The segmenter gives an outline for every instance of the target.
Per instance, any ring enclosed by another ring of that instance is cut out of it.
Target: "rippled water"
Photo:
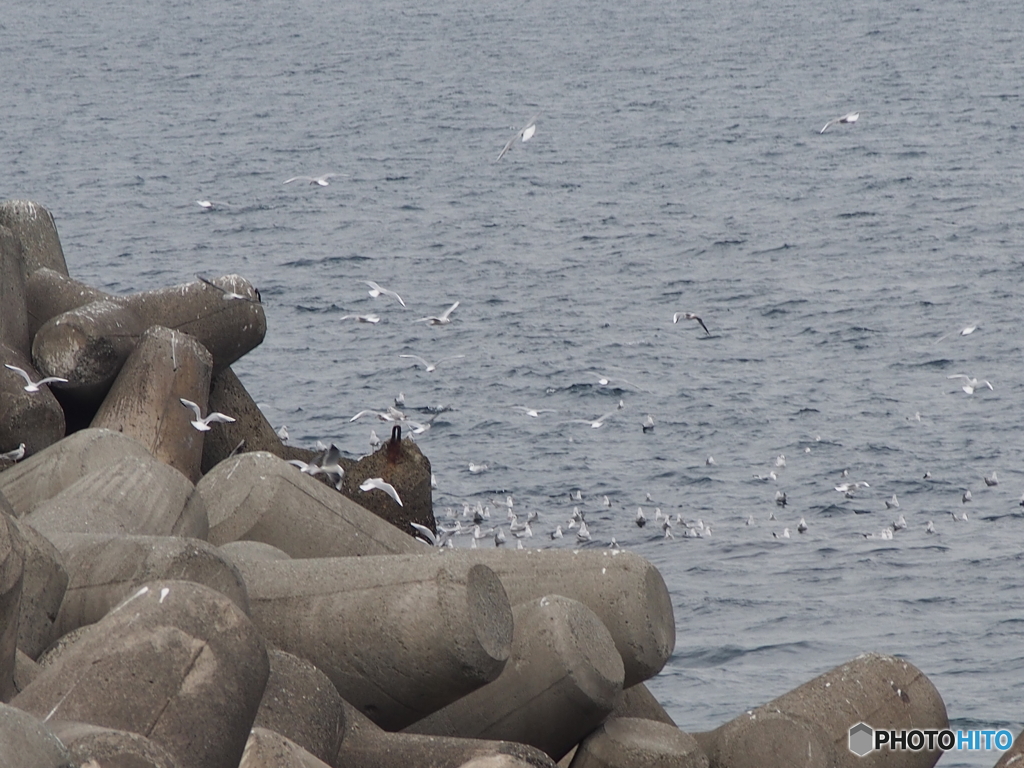
[[[369,423],[348,418],[404,392],[410,416],[423,419],[447,405],[419,441],[437,474],[436,511],[513,496],[518,509],[539,511],[536,542],[569,517],[577,488],[597,547],[614,539],[658,564],[675,599],[677,651],[650,687],[684,729],[707,730],[867,650],[904,655],[937,684],[955,727],[1020,728],[1021,653],[1022,323],[1021,13],[1011,2],[729,2],[680,6],[599,2],[441,2],[421,10],[400,3],[173,1],[142,7],[108,2],[26,6],[0,20],[6,113],[0,127],[0,195],[39,201],[55,214],[72,275],[111,292],[130,292],[235,271],[262,290],[270,328],[266,342],[235,367],[274,425],[287,424],[293,444],[332,439],[353,455],[368,450]],[[712,538],[663,540],[654,524],[633,525],[637,505],[712,525]],[[504,141],[536,113],[537,135],[495,162]],[[871,484],[850,500],[833,490],[843,470]],[[366,278],[399,291],[409,308],[366,295]],[[464,356],[426,373],[398,355]],[[902,512],[910,526],[890,541],[866,538]],[[292,175],[346,173],[326,187],[281,183]],[[948,375],[988,378],[995,388],[967,396]],[[946,755],[941,765],[991,765],[994,755]],[[415,323],[459,301],[450,327]],[[818,133],[828,119],[860,109],[860,121]],[[377,326],[340,321],[345,313],[379,313]],[[697,311],[711,330],[671,318],[675,311]],[[759,481],[780,454],[787,456],[776,481]],[[512,406],[556,409],[533,420]],[[603,428],[575,423],[615,411]],[[657,425],[648,435],[639,426],[649,412]],[[230,204],[204,213],[199,199]]]

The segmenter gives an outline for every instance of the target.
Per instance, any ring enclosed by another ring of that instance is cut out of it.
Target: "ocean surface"
[[[432,426],[416,438],[436,474],[435,513],[486,505],[501,524],[509,494],[518,513],[538,512],[531,546],[577,547],[568,523],[575,505],[584,513],[595,548],[615,542],[657,564],[674,598],[676,653],[649,686],[684,730],[708,730],[868,650],[903,656],[928,675],[945,700],[953,728],[1020,729],[1024,720],[1024,508],[1024,322],[1023,13],[1010,0],[641,2],[444,0],[429,4],[303,0],[132,3],[21,4],[0,21],[4,117],[0,124],[0,199],[31,199],[52,210],[73,277],[117,294],[232,273],[248,277],[263,293],[268,337],[234,368],[275,427],[286,425],[292,445],[334,441],[351,456],[368,452],[370,430],[386,437],[390,425],[354,414],[386,408],[402,392],[407,416]],[[947,753],[941,766],[990,766],[997,753]],[[496,161],[500,149],[536,115],[536,135]],[[368,296],[367,279],[398,292],[406,302]],[[459,301],[448,325],[418,323]],[[853,110],[860,120],[819,132],[827,121]],[[403,354],[446,359],[431,373]],[[844,473],[862,485],[849,497],[835,490]],[[339,173],[324,187],[285,179]],[[655,509],[672,516],[674,538],[664,538]],[[958,373],[992,383],[967,394]],[[881,538],[902,513],[908,527]],[[683,537],[700,520],[712,534]],[[377,325],[342,318],[371,312]],[[553,410],[529,417],[515,406]],[[638,506],[651,522],[634,525]]]

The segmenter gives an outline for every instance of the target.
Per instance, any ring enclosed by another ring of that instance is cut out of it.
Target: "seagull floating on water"
[[[339,318],[340,321],[353,320],[359,323],[370,324],[375,324],[379,323],[381,318],[379,316],[372,314],[368,314],[364,315],[345,315]]]
[[[907,528],[907,522],[904,515],[900,514],[898,519],[892,523],[892,527],[894,531],[903,530]]]
[[[431,325],[443,325],[451,323],[450,314],[460,305],[460,301],[456,301],[440,315],[435,317],[426,317],[418,319],[414,322],[426,322]]]
[[[207,200],[197,200],[195,203],[205,210],[208,211],[220,208],[228,208],[232,207],[227,203],[219,201]]]
[[[962,386],[963,391],[970,395],[974,393],[976,389],[984,386],[994,391],[992,384],[986,380],[981,380],[962,374],[947,375],[947,379],[963,379],[964,383]]]
[[[963,493],[962,498],[962,503],[966,503],[972,500],[972,495],[969,489]]]
[[[528,141],[535,135],[536,129],[536,116],[528,122],[526,126],[518,131],[505,145],[496,159],[499,160],[509,151],[514,147],[517,141],[524,143]]]
[[[26,384],[23,389],[27,392],[34,393],[39,392],[41,386],[51,383],[67,383],[68,380],[60,377],[46,377],[34,382],[28,373],[22,368],[5,363],[5,367],[21,376],[25,380]]]
[[[820,132],[822,134],[831,126],[839,124],[851,124],[856,122],[859,118],[859,112],[851,112],[833,119],[827,122]]]
[[[412,359],[424,366],[426,372],[430,373],[436,370],[437,366],[444,362],[463,358],[466,356],[462,354],[440,359],[435,363],[431,363],[418,355],[408,354],[401,354],[400,357],[405,358]]]
[[[210,423],[230,423],[235,422],[235,418],[226,415],[218,412],[213,412],[209,414],[204,418],[201,414],[201,409],[197,404],[184,398],[179,398],[180,402],[194,412],[195,418],[191,423],[194,428],[199,431],[210,431]]]
[[[933,521],[928,521],[925,531],[928,534],[933,534],[937,532],[934,526]]]
[[[986,485],[990,487],[998,485],[998,481],[995,470],[991,475],[984,477],[984,481]]]
[[[801,517],[798,523],[797,528],[798,533],[804,533],[808,530],[808,526],[805,521],[805,518]]]
[[[401,296],[398,293],[388,289],[383,288],[374,281],[367,280],[363,282],[371,288],[368,292],[371,298],[376,298],[382,295],[390,296],[395,299],[405,308],[407,306]]]
[[[676,312],[673,316],[673,324],[677,323],[679,319],[683,319],[696,321],[705,331],[708,336],[710,332],[701,318],[695,314],[690,312]]]
[[[635,521],[637,526],[641,528],[645,526],[647,521],[642,509],[642,507],[638,507],[636,516]]]
[[[360,485],[360,490],[367,492],[374,489],[383,491],[393,498],[400,506],[404,506],[395,488],[378,476],[377,478],[369,478],[363,481]]]
[[[326,173],[316,177],[306,176],[295,176],[285,181],[284,184],[288,184],[297,181],[306,181],[311,185],[317,185],[323,187],[329,186],[329,179],[337,177],[344,174],[330,173]]]
[[[490,467],[486,464],[477,464],[470,462],[468,466],[470,473],[475,474],[481,473],[487,471]]]

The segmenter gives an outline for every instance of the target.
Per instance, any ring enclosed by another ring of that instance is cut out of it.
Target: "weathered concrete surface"
[[[36,203],[28,201],[8,200],[0,204],[0,225],[10,229],[21,244],[25,266],[23,274],[27,275],[40,268],[49,268],[67,275],[68,271],[53,216],[47,209]]]
[[[310,662],[280,650],[269,650],[270,674],[253,726],[269,729],[286,737],[323,762],[333,764],[345,731],[345,720],[342,699],[330,679]]]
[[[209,541],[216,545],[244,539],[265,542],[297,558],[395,554],[420,551],[426,548],[409,536],[365,509],[281,459],[267,452],[239,454],[222,462],[204,476],[196,487],[196,495],[202,498],[210,521]]]
[[[208,520],[201,504],[190,499],[195,488],[179,471],[151,457],[147,459],[130,458],[97,469],[83,477],[55,496],[36,506],[23,519],[47,537],[60,533],[97,533],[148,535],[174,535],[205,539],[208,532]]]
[[[486,564],[498,574],[513,606],[549,594],[559,594],[581,602],[594,611],[608,629],[622,657],[625,673],[624,685],[630,687],[657,674],[672,653],[675,643],[675,623],[671,599],[661,574],[650,562],[635,554],[621,551],[508,550],[492,548],[440,550],[442,557],[466,559]]]
[[[73,760],[84,768],[179,768],[169,752],[141,734],[70,721],[49,721],[51,731],[69,751]]]
[[[498,677],[509,656],[512,639],[512,612],[501,583],[488,567],[470,562],[445,561],[436,557],[376,556],[237,562],[248,588],[252,618],[269,643],[312,662],[329,677],[342,696],[381,726],[390,730],[402,728]]]
[[[121,367],[148,327],[158,325],[192,335],[211,353],[215,372],[225,368],[261,342],[266,332],[266,318],[252,286],[242,278],[232,274],[216,281],[247,299],[225,300],[226,294],[200,281],[126,296],[115,296],[92,302],[54,317],[42,325],[33,340],[32,355],[38,367],[46,373],[68,379],[68,384],[62,386],[66,404],[71,401],[81,408],[96,407],[108,391]]]
[[[343,702],[345,725],[344,738],[333,765],[366,768],[453,768],[459,766],[475,766],[479,768],[554,768],[554,762],[539,749],[521,743],[388,732],[380,728],[347,702]]]
[[[69,577],[65,595],[54,624],[57,635],[63,635],[82,626],[99,621],[115,606],[147,582],[159,580],[182,580],[202,584],[227,596],[245,613],[249,611],[247,591],[241,575],[231,560],[212,545],[199,539],[173,536],[140,536],[105,534],[56,534],[52,536],[66,566]]]
[[[29,358],[31,347],[31,339],[29,329],[25,280],[22,248],[20,242],[9,228],[0,225],[0,344],[19,352],[23,358]]]
[[[670,725],[645,719],[623,718],[610,718],[580,744],[571,763],[571,768],[632,768],[637,765],[646,768],[708,768],[709,760],[692,736]]]
[[[72,761],[70,753],[51,731],[36,717],[15,707],[0,702],[0,765],[13,768],[72,768],[79,764]]]
[[[413,733],[513,741],[529,744],[558,760],[608,716],[622,688],[623,665],[610,634],[595,614],[580,602],[557,595],[548,595],[514,607],[514,635],[510,661],[497,679],[405,729]]]
[[[252,729],[248,739],[238,768],[331,768],[330,764],[321,760],[290,739],[272,730],[257,726]]]
[[[1014,740],[1009,750],[1003,753],[993,768],[1020,768],[1024,767],[1024,731],[1021,732]]]
[[[25,284],[29,334],[31,339],[43,324],[55,316],[98,300],[110,298],[110,294],[77,281],[65,274],[50,268],[43,267],[25,275]]]
[[[152,326],[143,333],[137,346],[129,356],[89,426],[116,431],[138,440],[159,460],[178,470],[194,484],[202,477],[200,469],[205,433],[192,426],[193,412],[181,403],[181,397],[197,403],[204,415],[208,413],[207,400],[212,372],[212,356],[198,341],[189,335],[158,326]],[[211,432],[220,430],[216,423]]]
[[[153,458],[148,450],[136,440],[108,430],[83,430],[67,437],[35,455],[0,473],[0,491],[10,503],[19,518],[39,504],[55,496],[91,472],[130,458]]]
[[[217,547],[221,552],[233,562],[264,559],[277,560],[283,560],[292,559],[290,555],[276,547],[263,542],[243,540],[223,544]]]
[[[34,659],[54,641],[58,635],[55,623],[68,583],[68,574],[60,554],[51,542],[27,523],[11,519],[10,523],[17,529],[24,543],[24,576],[18,628],[18,648]]]
[[[23,582],[25,558],[25,545],[19,533],[6,514],[0,511],[0,701],[6,702],[11,700],[16,692],[14,679],[19,617]]]
[[[25,392],[25,380],[16,372],[3,367],[9,364],[25,370],[35,382],[43,377],[34,367],[28,357],[0,342],[0,452],[17,449],[22,442],[26,445],[26,457],[37,453],[61,439],[67,427],[63,410],[48,385],[42,385],[37,392]]]
[[[623,690],[616,700],[611,717],[626,718],[637,718],[650,720],[670,725],[676,727],[676,723],[644,684],[640,683]]]
[[[830,766],[856,768],[931,768],[942,754],[938,750],[906,751],[878,750],[860,758],[848,749],[849,728],[862,721],[877,729],[943,729],[948,727],[948,719],[942,698],[926,676],[904,659],[878,654],[864,654],[755,709],[749,711],[712,731],[692,734],[709,758],[712,767],[745,768],[780,768]]]
[[[264,641],[248,617],[227,597],[202,585],[181,581],[156,581],[144,586],[95,624],[85,629],[74,644],[68,647],[11,703],[38,717],[78,721],[109,728],[143,734],[169,752],[180,766],[237,767],[267,680],[269,670]]]

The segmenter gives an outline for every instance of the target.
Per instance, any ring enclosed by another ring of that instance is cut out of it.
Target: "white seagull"
[[[526,126],[517,132],[505,145],[496,159],[499,160],[515,145],[518,140],[524,143],[528,141],[535,135],[536,129],[536,116],[528,122]]]
[[[555,413],[555,409],[535,409],[524,406],[512,406],[514,409],[519,410],[529,417],[538,418],[541,413]]]
[[[859,118],[859,112],[851,112],[839,117],[835,118],[827,122],[820,132],[822,134],[831,126],[839,124],[848,124],[855,123]]]
[[[618,411],[616,410],[603,415],[594,420],[573,419],[575,423],[589,424],[590,427],[596,429],[604,426],[606,421]]]
[[[340,321],[353,320],[359,323],[372,324],[376,324],[380,322],[380,317],[373,314],[367,314],[365,315],[345,315],[339,318]]]
[[[210,280],[200,275],[196,275],[197,279],[220,292],[224,300],[237,300],[254,301],[250,297],[222,287]]]
[[[383,295],[389,296],[395,299],[404,307],[406,307],[405,302],[399,294],[391,290],[383,288],[373,281],[367,280],[363,282],[370,287],[369,294],[373,299]]]
[[[233,207],[225,202],[209,200],[197,200],[196,204],[206,211],[222,208],[229,208]]]
[[[692,320],[698,322],[705,331],[708,336],[710,332],[701,318],[695,314],[690,312],[678,312],[673,314],[673,324],[677,323],[679,319]]]
[[[184,398],[179,398],[180,402],[194,413],[195,419],[191,421],[192,426],[199,431],[210,431],[210,423],[228,423],[235,422],[235,418],[226,415],[218,412],[213,412],[209,414],[204,418],[201,414],[201,409],[197,404]]]
[[[431,325],[443,325],[451,323],[450,314],[458,307],[460,302],[456,301],[439,316],[433,317],[434,316],[417,319],[415,322],[426,322]]]
[[[38,381],[33,381],[27,372],[19,367],[8,364],[4,364],[6,368],[13,371],[22,377],[26,383],[24,390],[31,393],[39,392],[41,386],[51,383],[67,383],[68,380],[60,377],[47,377],[43,378]]]
[[[436,370],[437,366],[444,362],[463,358],[466,356],[461,354],[440,359],[435,363],[431,363],[418,355],[408,354],[400,354],[401,358],[413,359],[424,366],[426,372],[430,373]]]
[[[374,489],[383,491],[393,498],[400,506],[404,506],[395,488],[381,478],[377,477],[367,479],[361,483],[359,487],[362,491],[367,492]]]
[[[285,181],[284,184],[288,184],[297,181],[305,181],[312,185],[317,185],[323,187],[329,186],[329,179],[337,177],[343,174],[331,173],[326,173],[316,177],[306,176],[295,176]]]
[[[963,379],[964,383],[962,386],[963,391],[970,395],[974,393],[976,389],[984,386],[994,391],[992,384],[986,380],[981,380],[962,374],[947,375],[947,379]]]
[[[23,441],[17,448],[0,454],[0,460],[4,460],[16,462],[24,457],[26,449],[26,445]]]
[[[998,479],[994,470],[990,476],[985,476],[984,479],[985,484],[990,487],[998,485]]]

